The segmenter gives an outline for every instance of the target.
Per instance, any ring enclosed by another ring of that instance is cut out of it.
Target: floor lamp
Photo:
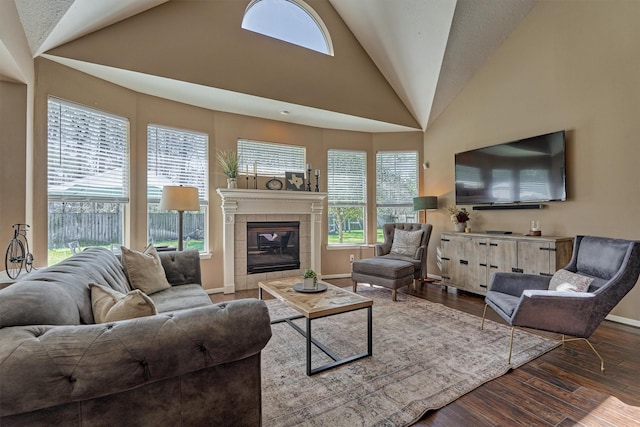
[[[414,211],[418,211],[425,210],[424,218],[424,222],[427,223],[427,210],[434,210],[438,208],[438,202],[436,196],[421,196],[413,198],[413,207]]]
[[[179,185],[181,186],[165,186],[163,187],[159,210],[174,210],[178,212],[178,251],[183,251],[183,211],[199,211],[200,207],[198,191],[197,187],[187,187]]]
[[[427,210],[433,210],[438,208],[438,202],[436,196],[421,196],[413,198],[413,205],[414,211],[419,211],[424,210],[424,222],[427,223]],[[430,278],[426,276],[426,270],[425,273],[425,277],[422,279],[427,282],[434,282],[435,280]]]

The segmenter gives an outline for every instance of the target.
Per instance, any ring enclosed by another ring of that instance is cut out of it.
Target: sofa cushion
[[[589,286],[593,280],[592,278],[561,269],[554,274],[549,283],[549,290],[564,291],[585,292],[588,290]]]
[[[123,246],[121,247],[122,255],[122,264],[130,284],[133,288],[138,289],[148,295],[170,288],[171,286],[167,280],[164,269],[154,245],[150,245],[142,252],[129,249]]]
[[[390,252],[396,254],[414,257],[421,241],[423,232],[422,230],[411,231],[407,231],[399,229],[394,230],[394,236],[392,246]]]
[[[209,296],[199,284],[185,284],[187,285],[175,286],[168,289],[153,294],[149,296],[153,301],[159,313],[164,313],[172,311],[196,307],[211,305],[213,304]]]
[[[123,294],[112,289],[100,286],[95,284],[91,284],[91,296],[94,319],[96,323],[102,323],[148,316],[157,314],[156,308],[152,300],[140,290],[133,290],[126,294]]]
[[[81,323],[80,314],[77,303],[72,294],[67,292],[59,286],[53,286],[49,283],[36,281],[22,281],[14,284],[0,291],[0,328],[15,326],[38,325],[76,325]]]

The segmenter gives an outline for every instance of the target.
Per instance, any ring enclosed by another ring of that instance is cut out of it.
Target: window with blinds
[[[81,105],[49,97],[47,111],[47,152],[48,158],[47,173],[48,209],[48,261],[50,265],[72,255],[71,247],[101,246],[110,248],[124,241],[124,209],[129,200],[128,166],[129,162],[128,137],[129,123],[128,119]]]
[[[338,150],[328,150],[327,190],[328,194],[328,244],[360,244],[365,243],[365,217],[367,196],[366,185],[366,152],[362,151]]]
[[[148,212],[148,240],[158,246],[177,246],[178,213],[174,211],[162,211],[158,209],[163,187],[167,185],[183,185],[197,188],[200,201],[200,211],[195,212],[185,211],[183,215],[183,223],[184,249],[204,251],[206,247],[206,224],[208,197],[208,135],[203,133],[154,125],[149,125],[147,129],[147,190]]]
[[[128,187],[128,122],[126,118],[119,117],[87,107],[55,99],[48,98],[48,201],[65,202],[104,202],[129,203]]]
[[[416,213],[413,209],[413,198],[418,195],[418,151],[381,151],[376,154],[376,200],[378,229],[382,229],[382,224],[393,222],[416,222]],[[382,233],[378,233],[379,240]]]
[[[256,141],[243,139],[237,140],[237,149],[239,160],[238,173],[241,175],[246,174],[253,175],[255,171],[259,176],[269,176],[284,177],[286,172],[297,172],[301,173],[306,172],[305,160],[306,152],[306,147]]]

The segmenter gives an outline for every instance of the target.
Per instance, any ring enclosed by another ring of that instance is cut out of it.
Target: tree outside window
[[[362,244],[366,242],[366,152],[362,151],[338,150],[328,150],[328,170],[327,174],[328,186],[328,241],[329,245],[348,244]]]

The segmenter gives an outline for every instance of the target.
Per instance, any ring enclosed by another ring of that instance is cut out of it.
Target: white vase
[[[462,222],[464,223],[455,223],[455,231],[458,232],[464,232],[466,227],[466,222]]]
[[[312,290],[316,288],[316,278],[303,278],[303,289],[310,290]]]
[[[237,179],[235,178],[227,178],[227,188],[230,189],[236,189],[237,187]]]

